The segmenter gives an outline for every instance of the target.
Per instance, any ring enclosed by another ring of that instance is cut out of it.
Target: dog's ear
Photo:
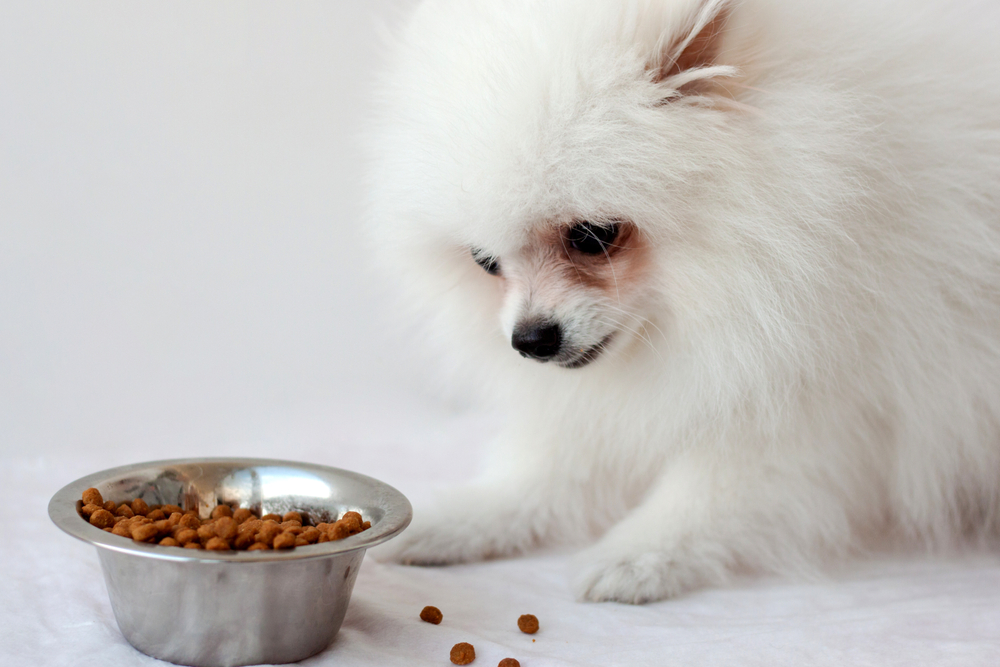
[[[653,82],[666,84],[679,94],[701,92],[710,79],[719,76],[732,76],[736,69],[718,64],[722,40],[731,8],[732,0],[698,0],[689,16],[668,34],[662,36],[655,53],[648,66]]]

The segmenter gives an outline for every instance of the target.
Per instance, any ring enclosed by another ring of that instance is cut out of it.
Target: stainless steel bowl
[[[342,623],[365,550],[398,535],[411,521],[411,505],[399,491],[370,477],[330,467],[281,460],[216,458],[157,461],[115,468],[86,476],[65,486],[51,498],[48,509],[51,520],[64,531],[97,547],[114,614],[124,637],[142,653],[179,664],[205,667],[294,662],[318,653],[330,644]],[[347,511],[357,511],[372,524],[370,529],[345,539],[283,551],[213,552],[143,544],[97,529],[79,515],[81,492],[95,486],[106,500],[122,501],[141,498],[149,504],[175,504],[187,509],[197,509],[204,519],[218,503],[233,504],[263,513],[298,511],[316,522],[336,520]]]

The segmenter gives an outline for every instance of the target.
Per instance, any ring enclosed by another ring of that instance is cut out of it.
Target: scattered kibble
[[[439,609],[433,606],[425,606],[419,616],[421,620],[435,625],[440,624],[443,619],[443,614]]]
[[[294,511],[281,515],[271,513],[259,518],[249,509],[222,505],[213,508],[210,519],[202,521],[195,510],[184,510],[179,506],[170,504],[150,506],[140,498],[118,504],[113,501],[105,501],[97,488],[89,488],[82,493],[83,505],[79,511],[82,517],[93,525],[115,535],[146,543],[189,549],[207,549],[212,551],[286,549],[342,539],[368,529],[372,525],[356,512],[348,512],[338,521],[313,525],[299,512]]]
[[[537,632],[539,628],[539,623],[536,616],[529,614],[519,616],[517,623],[519,629],[524,633],[529,634],[533,634]]]
[[[453,646],[450,653],[450,659],[453,664],[460,665],[465,665],[469,664],[475,660],[475,651],[473,645],[463,642]]]
[[[504,658],[498,663],[498,667],[520,667],[519,661],[513,658]]]

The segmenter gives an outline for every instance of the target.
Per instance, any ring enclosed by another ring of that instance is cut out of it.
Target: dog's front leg
[[[878,485],[863,483],[856,474],[854,484],[833,484],[828,481],[850,479],[846,474],[835,474],[816,456],[709,455],[689,452],[670,464],[642,504],[636,508],[592,546],[577,555],[572,565],[574,590],[581,600],[642,603],[671,597],[691,589],[724,581],[734,570],[781,571],[809,568],[818,553],[849,549],[852,525],[865,508],[877,514],[879,501],[870,490]]]
[[[418,565],[446,564],[473,561],[516,554],[544,544],[572,542],[583,542],[591,527],[583,486],[573,482],[573,475],[555,461],[550,450],[539,448],[532,452],[521,449],[505,451],[498,457],[517,464],[502,466],[500,471],[481,481],[451,489],[436,498],[434,502],[415,508],[413,523],[402,535],[372,553],[378,559]]]

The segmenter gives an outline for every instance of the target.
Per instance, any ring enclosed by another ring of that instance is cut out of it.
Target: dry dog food
[[[537,632],[539,628],[539,623],[536,616],[529,614],[519,616],[517,623],[519,629],[524,633],[529,634],[533,634]]]
[[[520,667],[519,661],[513,658],[504,658],[498,663],[498,667]]]
[[[167,546],[218,551],[238,550],[287,549],[342,539],[368,529],[372,525],[357,512],[349,511],[337,522],[312,525],[299,513],[292,511],[283,515],[267,514],[259,518],[249,509],[220,505],[212,510],[210,519],[202,521],[195,510],[185,510],[176,505],[148,505],[142,498],[117,504],[112,501],[105,501],[97,488],[89,488],[82,493],[83,506],[80,512],[91,524],[108,532],[137,541]]]
[[[418,617],[423,621],[437,625],[440,624],[443,619],[443,614],[439,609],[433,606],[425,606]]]
[[[474,661],[475,657],[475,651],[473,645],[463,642],[453,646],[450,653],[450,658],[451,662],[457,665],[467,665]]]

